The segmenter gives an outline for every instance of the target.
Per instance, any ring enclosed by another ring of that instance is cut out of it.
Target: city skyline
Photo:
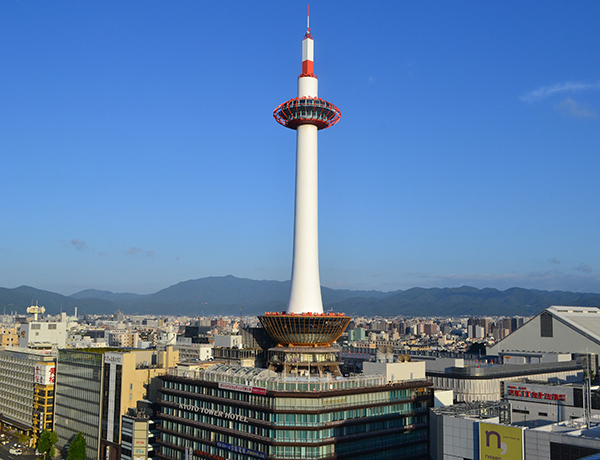
[[[180,2],[170,5],[157,2],[84,4],[64,1],[59,4],[0,4],[3,75],[0,127],[4,174],[0,183],[3,229],[0,241],[0,286],[10,288],[24,284],[68,295],[89,288],[147,294],[184,280],[231,274],[241,278],[286,280],[291,278],[295,134],[278,126],[271,114],[286,95],[294,95],[306,18],[306,2],[243,4]],[[508,287],[600,292],[600,258],[595,250],[600,188],[597,178],[599,158],[600,65],[595,58],[596,24],[600,7],[597,3],[489,4],[311,2],[311,30],[315,39],[315,73],[321,82],[320,96],[337,104],[343,115],[336,128],[319,135],[319,225],[321,284],[330,288],[394,290],[415,287]]]

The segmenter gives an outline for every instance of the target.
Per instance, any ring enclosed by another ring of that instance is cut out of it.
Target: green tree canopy
[[[87,456],[86,453],[86,441],[82,433],[78,432],[74,437],[69,444],[68,449],[67,460],[86,460]]]
[[[58,435],[53,431],[48,430],[44,430],[40,436],[38,443],[37,450],[41,453],[44,460],[49,460],[55,456],[56,452],[55,445],[58,441]]]

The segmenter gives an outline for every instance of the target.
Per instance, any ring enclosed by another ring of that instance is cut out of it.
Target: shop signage
[[[107,363],[121,364],[122,366],[123,360],[123,355],[120,353],[110,353],[108,352],[104,354],[104,362]]]
[[[523,446],[523,428],[510,426],[492,424],[479,422],[479,431],[480,459],[493,460],[522,460],[524,451]]]
[[[559,402],[568,403],[572,402],[572,393],[567,390],[557,391],[554,386],[538,385],[505,385],[505,396],[508,397],[519,398],[529,400],[542,400],[550,402]]]
[[[261,395],[266,395],[266,388],[248,386],[246,385],[233,384],[231,383],[219,382],[217,386],[221,389],[224,389],[242,392]]]
[[[265,454],[261,452],[246,448],[243,447],[217,441],[217,447],[223,448],[235,452],[240,453],[244,455],[248,455],[259,458],[264,459],[266,458]]]
[[[55,384],[55,365],[37,364],[35,367],[34,378],[34,382],[38,384],[46,385]]]
[[[228,460],[223,457],[219,456],[218,456],[214,454],[206,452],[200,450],[196,450],[194,453],[200,456],[201,456],[214,459],[217,460]]]

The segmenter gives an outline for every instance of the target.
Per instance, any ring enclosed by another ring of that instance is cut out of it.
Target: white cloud
[[[554,108],[560,111],[566,115],[571,116],[578,118],[596,118],[596,113],[592,110],[579,104],[574,100],[568,97],[559,103],[554,105]]]
[[[533,103],[544,99],[558,93],[571,92],[575,92],[587,90],[596,90],[600,89],[600,81],[594,83],[572,82],[561,83],[550,86],[544,86],[519,97],[522,101]]]

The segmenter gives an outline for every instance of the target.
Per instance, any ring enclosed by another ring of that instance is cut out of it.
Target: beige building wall
[[[125,415],[129,407],[136,407],[136,401],[146,399],[155,400],[158,395],[157,388],[157,383],[155,378],[166,373],[169,367],[174,367],[178,359],[178,352],[170,346],[164,351],[158,352],[158,364],[152,365],[152,356],[155,351],[149,350],[138,350],[125,353],[123,355],[122,382],[121,387],[121,415]]]
[[[11,327],[0,327],[0,347],[13,346],[18,346],[19,340],[18,333],[15,326]]]

